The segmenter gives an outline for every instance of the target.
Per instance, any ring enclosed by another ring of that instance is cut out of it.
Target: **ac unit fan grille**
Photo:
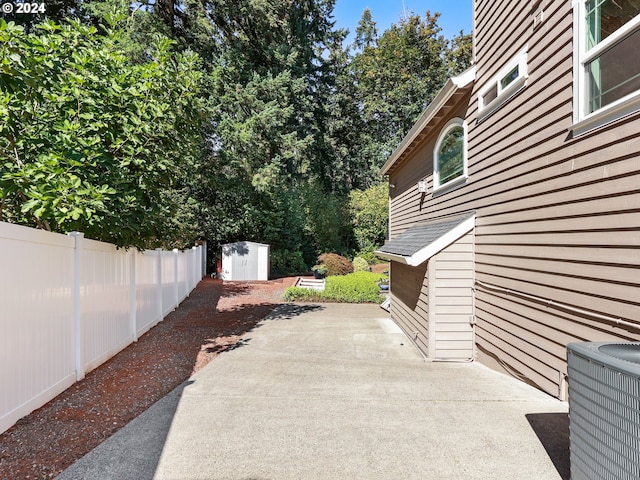
[[[568,356],[571,453],[570,451],[572,480],[640,480],[640,379],[602,364],[569,351]]]

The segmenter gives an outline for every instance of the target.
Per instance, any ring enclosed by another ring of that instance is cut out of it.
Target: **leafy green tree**
[[[328,151],[328,160],[320,162],[316,171],[325,190],[345,197],[352,188],[366,188],[378,175],[372,157],[361,152],[363,145],[362,138],[367,126],[364,120],[359,102],[355,101],[357,94],[357,87],[353,70],[353,59],[348,48],[344,48],[342,44],[348,32],[340,32],[341,36],[335,38],[328,52],[330,69],[328,69],[323,102],[325,115],[324,144]]]
[[[354,244],[348,205],[349,196],[325,192],[321,188],[311,185],[305,189],[303,200],[305,206],[306,222],[306,230],[309,238],[314,240],[317,252],[331,252],[347,254]]]
[[[380,183],[370,187],[365,190],[355,190],[351,192],[349,205],[352,218],[354,232],[357,244],[361,252],[370,252],[384,244],[388,229],[388,187],[386,183]]]
[[[332,127],[339,139],[336,156],[341,164],[356,165],[360,174],[351,188],[365,188],[375,182],[379,169],[435,96],[450,75],[459,73],[471,64],[471,36],[462,34],[449,41],[445,39],[437,22],[440,14],[427,11],[424,17],[413,14],[407,16],[378,36],[370,11],[365,10],[358,26],[353,46],[354,55],[347,54],[349,58],[337,81],[340,86],[331,100],[343,108],[336,109],[339,113],[333,121]],[[351,109],[343,107],[342,91],[346,93],[351,102]],[[347,150],[346,158],[339,154]]]
[[[450,47],[446,55],[448,64],[449,75],[456,75],[464,71],[472,65],[473,57],[473,51],[472,34],[466,34],[462,31],[450,41]]]
[[[438,15],[427,12],[424,19],[417,15],[409,15],[383,33],[375,46],[367,46],[353,59],[353,72],[356,89],[356,98],[366,127],[362,133],[363,137],[361,154],[374,158],[376,165],[381,166],[446,80],[448,74],[446,60],[447,40],[440,34],[441,30],[437,23]]]
[[[143,247],[161,243],[173,228],[171,219],[177,209],[176,198],[170,194],[177,184],[177,179],[187,175],[200,150],[202,113],[197,95],[201,79],[198,57],[192,54],[172,54],[170,41],[159,37],[149,51],[151,59],[143,64],[131,65],[119,46],[121,31],[108,29],[105,36],[98,35],[96,29],[73,22],[62,26],[49,21],[36,27],[37,33],[25,34],[21,27],[0,21],[0,219],[61,232],[81,230],[89,237],[112,242],[119,246]]]

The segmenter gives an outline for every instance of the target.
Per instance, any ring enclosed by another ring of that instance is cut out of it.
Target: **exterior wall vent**
[[[543,22],[545,17],[544,15],[544,11],[540,10],[534,15],[533,20],[533,26],[534,30],[535,30],[540,27]]]
[[[569,389],[571,480],[631,480],[640,478],[640,343],[574,343],[567,346]]]

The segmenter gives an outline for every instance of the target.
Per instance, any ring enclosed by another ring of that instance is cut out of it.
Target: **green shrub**
[[[276,277],[279,276],[292,276],[308,272],[308,267],[305,263],[301,252],[288,250],[272,250],[270,254],[271,275]]]
[[[354,272],[364,271],[368,271],[370,270],[369,263],[364,258],[357,256],[359,257],[355,257],[352,263],[353,264]]]
[[[366,272],[356,272],[342,276],[333,276],[326,278],[325,291],[320,291],[295,287],[286,288],[282,299],[288,301],[338,302],[347,303],[381,303],[385,299],[379,292],[378,282],[387,278],[383,275]]]
[[[327,276],[345,275],[354,272],[353,266],[347,258],[334,253],[324,253],[318,257],[317,264],[324,264],[327,268]]]
[[[290,287],[285,290],[282,298],[286,301],[321,301],[320,296],[321,292],[311,289],[296,287]]]
[[[372,251],[377,246],[383,244],[388,228],[388,210],[389,188],[387,182],[382,182],[372,186],[366,190],[352,190],[350,193],[349,203],[351,218],[355,239],[358,246],[361,250],[367,250]]]
[[[366,251],[361,251],[356,255],[366,260],[369,265],[373,265],[384,262],[386,260],[379,258],[374,252],[370,250],[364,250]]]

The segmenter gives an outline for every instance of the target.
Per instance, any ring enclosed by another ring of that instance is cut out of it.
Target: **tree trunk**
[[[175,23],[175,7],[174,0],[156,0],[156,11],[165,24],[170,28],[172,33],[174,33]]]

